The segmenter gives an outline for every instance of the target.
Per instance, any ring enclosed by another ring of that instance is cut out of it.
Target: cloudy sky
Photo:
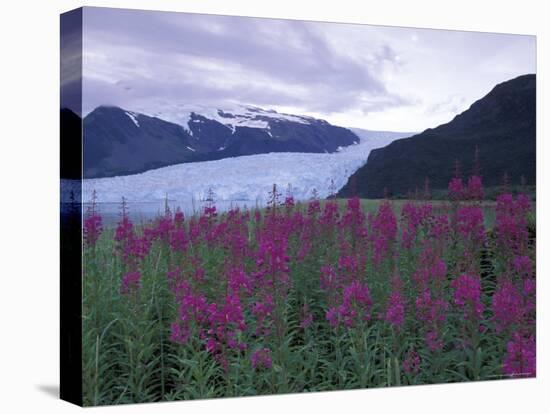
[[[236,103],[250,104],[289,113],[302,114],[323,118],[336,125],[396,131],[420,131],[448,121],[491,90],[494,85],[522,74],[536,72],[536,45],[534,36],[527,36],[344,24],[113,9],[86,8],[84,12],[83,109],[84,115],[101,104],[117,105],[132,110],[178,104],[196,104],[218,106]]]

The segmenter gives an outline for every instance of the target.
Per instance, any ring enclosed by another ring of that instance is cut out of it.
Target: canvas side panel
[[[60,398],[78,405],[82,405],[82,284],[82,71],[82,8],[61,14],[60,25],[60,177],[60,201],[60,353]]]

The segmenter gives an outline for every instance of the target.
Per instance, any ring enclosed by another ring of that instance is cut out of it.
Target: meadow
[[[82,309],[84,405],[96,405],[350,389],[530,377],[536,376],[535,295],[535,208],[527,195],[502,192],[494,202],[485,202],[480,177],[470,177],[465,184],[457,177],[450,182],[447,201],[330,199],[296,203],[290,194],[283,198],[274,185],[266,208],[218,213],[212,199],[199,214],[186,217],[179,211],[169,211],[140,226],[131,222],[126,204],[122,202],[120,219],[116,227],[103,226],[100,209],[93,201],[84,218],[83,304]]]

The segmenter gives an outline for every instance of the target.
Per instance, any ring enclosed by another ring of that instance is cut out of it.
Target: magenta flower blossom
[[[371,319],[370,311],[373,304],[368,286],[357,281],[355,281],[344,288],[343,295],[343,301],[340,306],[331,308],[327,311],[326,317],[332,327],[336,327],[339,323],[343,323],[345,327],[350,328],[354,327],[357,324]]]
[[[380,205],[376,215],[370,217],[371,231],[370,237],[373,245],[373,261],[375,265],[379,265],[384,259],[391,257],[391,248],[397,236],[397,221],[391,205],[389,202],[385,201]]]
[[[512,194],[503,194],[497,197],[495,228],[495,232],[497,236],[497,241],[500,247],[505,251],[520,254],[526,249],[529,241],[529,235],[527,229],[526,215],[531,209],[530,201],[526,196],[520,195],[514,200]]]
[[[434,282],[441,283],[445,280],[447,271],[445,262],[437,256],[431,246],[427,245],[425,249],[421,252],[417,270],[412,276],[413,280],[418,286],[418,291],[422,292],[422,291],[430,286]]]
[[[446,215],[440,215],[433,218],[429,232],[429,235],[435,239],[442,242],[446,242],[448,238],[450,231],[449,217],[445,214]]]
[[[402,364],[404,372],[411,374],[416,374],[420,371],[421,359],[418,353],[414,350],[409,350],[406,355],[404,360]]]
[[[320,223],[327,229],[332,229],[336,224],[338,220],[339,215],[338,210],[338,204],[334,200],[330,200],[325,203],[323,213],[320,219]]]
[[[434,299],[429,289],[427,289],[417,297],[416,302],[417,318],[421,321],[425,322],[427,326],[431,327],[434,326],[438,326],[444,323],[446,319],[446,313],[448,309],[448,303],[442,299]]]
[[[402,246],[406,249],[412,248],[419,229],[431,216],[432,212],[432,204],[424,204],[418,207],[414,203],[408,202],[402,207],[401,214],[401,220],[403,229],[402,234]]]
[[[493,295],[492,306],[494,315],[493,318],[496,331],[500,332],[512,326],[512,325],[521,323],[524,314],[523,301],[522,295],[518,290],[511,282],[506,280],[501,284]]]
[[[121,220],[118,224],[115,233],[115,241],[123,243],[133,236],[133,225],[127,215],[124,215]]]
[[[88,214],[84,221],[83,235],[85,244],[91,247],[95,247],[96,244],[102,231],[102,217],[94,211]]]
[[[244,293],[248,294],[252,294],[252,285],[251,281],[245,271],[241,268],[234,268],[230,270],[228,278],[228,282],[231,292],[238,294]]]
[[[252,367],[256,370],[263,368],[266,369],[271,369],[272,365],[271,352],[269,348],[262,348],[257,350],[253,353],[251,357],[251,361]]]
[[[267,294],[262,301],[258,301],[253,305],[252,309],[252,313],[256,318],[256,336],[269,335],[271,331],[272,320],[271,317],[275,307],[274,304],[272,295]]]
[[[228,369],[227,351],[232,350],[245,351],[247,343],[241,341],[240,334],[246,330],[246,326],[240,300],[238,296],[234,294],[228,294],[220,304],[216,303],[211,303],[207,308],[207,327],[202,335],[206,341],[206,350],[212,354],[224,369]]]
[[[169,235],[169,241],[172,251],[177,252],[182,252],[186,250],[188,244],[188,240],[184,229],[179,227],[171,231]]]
[[[338,326],[339,322],[339,311],[337,307],[332,307],[327,310],[326,314],[326,318],[329,322],[332,327],[334,327]]]
[[[515,256],[513,260],[513,267],[516,272],[523,278],[530,278],[533,274],[533,265],[530,258],[527,256],[519,255],[521,256]]]
[[[479,277],[477,276],[462,274],[451,283],[451,287],[455,289],[453,297],[455,306],[456,305],[464,311],[464,318],[468,320],[474,319],[477,320],[481,318],[484,307],[481,301],[481,289]]]
[[[86,245],[90,247],[94,248],[101,234],[102,230],[102,218],[99,212],[97,204],[97,197],[95,189],[92,194],[91,204],[88,208],[85,215],[84,219],[83,228],[83,238]]]
[[[425,338],[427,346],[430,351],[435,352],[442,350],[444,345],[442,339],[440,335],[437,331],[433,330],[430,330],[426,332]]]
[[[284,206],[286,210],[292,210],[292,209],[295,205],[294,197],[292,196],[287,196],[286,198],[285,196]]]
[[[121,294],[129,294],[135,292],[139,290],[141,286],[141,273],[138,271],[134,271],[128,273],[123,276],[121,284]]]
[[[178,286],[181,289],[175,297],[180,297],[180,303],[178,320],[171,325],[171,333],[170,340],[176,343],[186,343],[189,339],[194,328],[196,332],[202,339],[204,336],[203,330],[208,318],[208,304],[204,295],[200,294],[196,295],[192,293],[188,284],[182,284]]]
[[[313,217],[311,216],[316,216],[321,211],[320,202],[318,199],[314,199],[308,203],[307,212],[308,216]]]
[[[470,240],[476,242],[482,242],[485,237],[485,232],[483,212],[481,208],[476,206],[463,206],[457,212],[457,229],[460,236],[467,240]]]
[[[184,214],[179,208],[176,211],[175,215],[174,213],[174,224],[176,228],[181,228],[183,225],[185,218]]]
[[[393,290],[390,296],[385,318],[386,321],[397,329],[400,329],[403,325],[405,317],[405,302],[401,294],[398,290]]]
[[[466,191],[467,198],[471,200],[482,200],[484,196],[484,192],[481,177],[476,175],[472,175],[469,179]]]
[[[503,363],[503,370],[506,375],[518,377],[532,377],[536,376],[536,342],[533,335],[526,337],[517,332],[513,334],[512,338],[507,345],[507,353]]]
[[[213,218],[217,216],[217,209],[215,205],[211,205],[213,206],[208,206],[204,207],[203,215],[208,218]]]
[[[443,349],[443,343],[440,332],[446,320],[446,315],[449,305],[443,298],[434,298],[430,290],[426,289],[420,294],[418,296],[415,302],[416,306],[416,314],[418,319],[424,323],[426,345],[433,352]]]
[[[450,200],[454,200],[455,201],[463,199],[464,197],[465,192],[462,180],[461,178],[455,177],[449,182],[448,189],[448,196]]]

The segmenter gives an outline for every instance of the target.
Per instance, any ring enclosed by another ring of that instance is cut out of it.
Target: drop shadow
[[[60,394],[59,385],[57,384],[40,384],[36,386],[38,390],[47,395],[56,399],[59,399],[59,392]]]

